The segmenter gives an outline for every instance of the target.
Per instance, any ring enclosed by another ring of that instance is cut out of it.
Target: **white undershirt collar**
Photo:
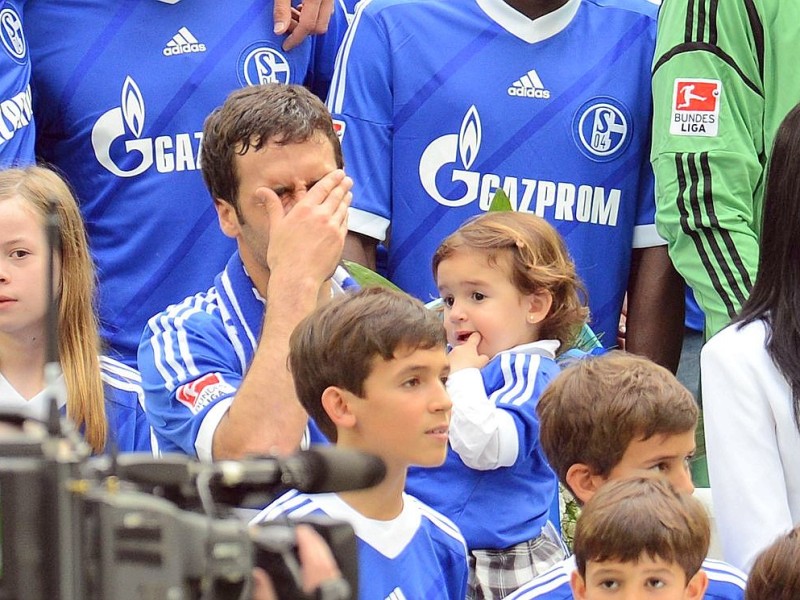
[[[579,7],[581,0],[568,0],[564,6],[548,14],[533,20],[529,19],[510,6],[503,0],[476,0],[479,7],[494,21],[513,35],[529,43],[536,43],[552,37],[563,30],[572,20]]]

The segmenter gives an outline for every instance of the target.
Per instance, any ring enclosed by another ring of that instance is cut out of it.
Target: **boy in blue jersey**
[[[646,359],[622,352],[613,352],[603,356],[582,360],[564,370],[551,384],[542,396],[537,407],[540,423],[541,444],[561,483],[569,489],[580,504],[586,503],[609,481],[629,478],[647,471],[656,471],[669,481],[676,490],[690,493],[694,490],[688,465],[695,453],[695,433],[698,411],[694,398],[670,372]],[[571,557],[524,586],[509,598],[515,600],[571,600],[570,579],[575,567],[575,557]],[[708,578],[708,585],[703,598],[719,600],[741,600],[744,596],[745,575],[736,568],[719,561],[706,559],[702,566]]]
[[[404,293],[382,288],[370,288],[335,299],[316,311],[298,326],[291,338],[290,363],[299,400],[324,433],[340,447],[360,450],[380,457],[386,465],[386,476],[380,484],[369,489],[333,494],[307,495],[292,491],[278,499],[258,516],[255,521],[322,513],[352,523],[358,538],[361,599],[366,600],[394,599],[463,600],[466,594],[467,568],[465,543],[455,524],[404,491],[408,466],[439,466],[446,456],[451,404],[445,385],[449,370],[444,329],[437,315]]]
[[[328,100],[355,183],[345,257],[372,266],[378,240],[387,241],[387,276],[402,288],[426,301],[437,293],[427,267],[438,243],[469,218],[487,210],[496,190],[504,189],[514,210],[544,216],[562,235],[588,291],[593,328],[605,346],[614,345],[624,295],[628,294],[626,348],[676,369],[681,346],[683,284],[668,259],[665,243],[656,233],[653,173],[649,163],[651,108],[650,71],[655,41],[657,5],[642,0],[362,0],[341,47]]]
[[[307,415],[297,401],[287,363],[289,336],[294,327],[337,289],[336,276],[345,234],[351,182],[343,173],[339,142],[325,104],[301,85],[269,84],[238,89],[205,121],[203,141],[203,173],[216,207],[222,233],[234,239],[238,248],[210,289],[185,299],[151,318],[142,336],[138,357],[149,417],[163,451],[179,451],[204,459],[237,458],[249,453],[290,452],[297,449],[306,429]]]
[[[98,270],[101,335],[115,358],[135,367],[139,336],[148,319],[163,308],[208,287],[236,247],[216,226],[216,214],[203,185],[200,155],[203,119],[235,89],[270,82],[305,85],[323,99],[332,76],[335,55],[347,21],[337,7],[326,34],[310,37],[297,44],[297,34],[310,31],[304,17],[330,13],[333,0],[312,0],[300,15],[296,30],[286,37],[288,0],[276,0],[282,9],[276,18],[272,0],[135,0],[120,2],[101,0],[31,0],[24,3],[24,23],[32,64],[31,78],[37,135],[36,154],[62,171],[76,189]]]
[[[702,503],[687,493],[678,491],[655,474],[610,483],[602,488],[585,507],[577,524],[574,541],[576,567],[571,582],[576,600],[601,600],[611,597],[639,600],[654,598],[661,600],[701,600],[708,585],[708,578],[702,567],[710,543],[710,525],[708,515]]]

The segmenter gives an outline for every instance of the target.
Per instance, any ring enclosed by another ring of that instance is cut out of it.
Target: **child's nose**
[[[676,469],[674,470],[669,478],[671,483],[676,489],[690,494],[694,492],[694,485],[691,476],[691,471],[687,466],[686,468]]]
[[[432,404],[435,412],[448,411],[452,408],[452,401],[447,391],[444,383],[442,383],[438,388],[436,395]]]
[[[456,322],[465,320],[466,315],[462,307],[462,304],[455,300],[454,300],[450,308],[449,314],[451,322]]]

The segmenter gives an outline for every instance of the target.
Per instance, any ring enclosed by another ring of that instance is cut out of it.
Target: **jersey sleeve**
[[[758,220],[765,155],[762,127],[764,104],[759,48],[763,54],[763,38],[759,41],[757,17],[747,12],[744,0],[712,3],[715,9],[707,13],[697,0],[666,0],[661,7],[653,76],[654,125],[651,158],[656,178],[657,223],[659,232],[667,241],[672,262],[693,290],[707,318],[707,336],[721,329],[738,311],[751,290],[758,264]]]
[[[101,378],[103,382],[109,432],[106,452],[116,451],[121,452],[153,452],[158,448],[154,445],[152,432],[144,410],[144,394],[141,384],[141,377],[137,371],[113,359],[103,356],[100,360]]]
[[[143,335],[138,352],[138,363],[142,376],[147,416],[157,436],[161,451],[175,451],[210,460],[213,435],[219,422],[226,413],[242,380],[242,373],[234,368],[241,363],[225,333],[222,322],[217,315],[200,310],[183,311],[173,308],[151,319]]]
[[[518,460],[525,460],[539,451],[539,421],[536,411],[536,404],[547,385],[553,380],[560,370],[554,361],[536,354],[512,353],[502,353],[487,365],[482,372],[485,387],[489,392],[489,399],[497,408],[511,416],[516,427],[518,438]]]
[[[392,59],[388,38],[377,13],[368,4],[360,5],[339,50],[334,77],[328,99],[328,107],[334,118],[341,139],[346,171],[354,179],[353,196],[348,223],[350,230],[380,240],[385,239],[391,216],[392,144],[393,90],[391,67]]]
[[[517,460],[519,448],[517,426],[510,414],[493,404],[487,395],[478,369],[469,368],[460,370],[450,374],[447,381],[447,390],[453,402],[449,432],[450,445],[468,467],[479,470],[489,470],[513,465]]]

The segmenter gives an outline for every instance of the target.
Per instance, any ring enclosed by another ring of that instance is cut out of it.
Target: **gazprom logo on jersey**
[[[11,58],[19,64],[25,64],[27,60],[27,47],[23,32],[21,19],[12,5],[5,3],[0,10],[0,38],[5,49]]]
[[[281,52],[264,42],[257,42],[247,47],[241,54],[239,58],[239,76],[241,85],[259,85],[269,83],[277,83],[286,84],[290,83],[291,69],[289,61]]]
[[[538,216],[557,220],[586,222],[611,226],[616,226],[622,190],[563,181],[554,181],[491,173],[483,173],[472,168],[480,151],[483,135],[479,113],[474,105],[469,108],[462,121],[458,134],[447,134],[435,139],[425,148],[420,159],[419,174],[423,189],[437,202],[448,207],[461,207],[478,200],[480,209],[486,211],[497,189],[503,188],[515,211],[534,213]]]
[[[613,160],[623,153],[629,144],[631,138],[630,131],[632,120],[626,107],[616,99],[605,97],[598,97],[588,101],[581,106],[576,113],[573,120],[573,133],[579,149],[589,158],[595,161],[602,162]]]
[[[153,138],[142,137],[146,113],[144,98],[138,86],[131,76],[127,76],[122,87],[120,106],[113,108],[102,115],[93,126],[91,137],[92,144],[97,160],[109,171],[118,177],[131,177],[141,174],[154,165],[159,172],[194,170],[200,168],[200,144],[203,132],[180,133],[173,136],[164,135]]]

